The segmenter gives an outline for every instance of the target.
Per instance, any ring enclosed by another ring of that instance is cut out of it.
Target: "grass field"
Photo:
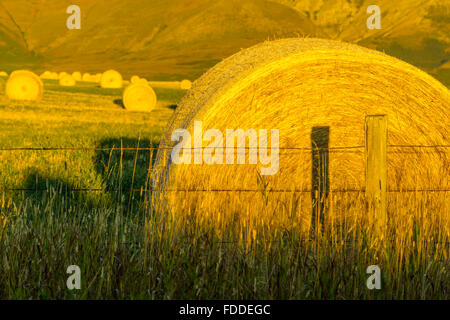
[[[442,214],[427,220],[435,202],[448,204],[441,195],[412,194],[405,197],[409,207],[391,202],[390,211],[398,213],[384,239],[372,238],[363,221],[353,220],[355,211],[364,211],[363,194],[352,195],[353,205],[340,232],[316,237],[313,243],[292,229],[258,232],[247,226],[239,229],[228,228],[219,235],[210,224],[203,224],[194,216],[183,219],[174,214],[163,218],[154,214],[147,189],[154,156],[153,147],[157,147],[164,126],[185,92],[180,90],[156,90],[159,101],[155,110],[150,113],[129,113],[121,107],[121,89],[99,89],[95,84],[81,83],[71,88],[59,87],[55,81],[45,81],[45,95],[43,101],[28,103],[9,102],[4,96],[4,77],[0,79],[0,299],[311,299],[450,299],[450,279],[448,215]],[[380,265],[382,272],[382,289],[370,291],[366,286],[366,268],[374,263]],[[67,266],[79,265],[82,272],[82,289],[71,291],[66,288]],[[341,195],[331,195],[335,210],[348,199]],[[64,150],[9,150],[12,148],[68,148]]]

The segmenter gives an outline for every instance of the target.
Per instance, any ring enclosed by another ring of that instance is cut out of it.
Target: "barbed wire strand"
[[[172,150],[173,147],[98,147],[5,147],[0,149],[0,151],[140,151]],[[310,151],[325,150],[323,151],[336,150],[361,149],[365,148],[364,144],[356,146],[331,147],[325,148],[299,147],[279,147],[278,150],[299,150]],[[388,148],[417,148],[421,149],[436,148],[450,148],[450,145],[388,145]],[[182,148],[182,150],[200,150],[218,148],[215,146],[207,146],[205,147],[200,147]],[[230,148],[233,149],[258,150],[258,147],[236,147]],[[227,149],[227,147],[221,147],[221,149]],[[272,148],[268,147],[266,148],[269,150]]]

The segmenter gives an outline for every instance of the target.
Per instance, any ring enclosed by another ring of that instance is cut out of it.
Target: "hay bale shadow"
[[[121,99],[116,99],[112,102],[115,104],[119,106],[124,109],[125,109],[125,105],[124,107],[123,100]]]
[[[150,178],[151,180],[151,171],[158,147],[158,143],[152,142],[148,139],[122,138],[111,138],[101,140],[97,145],[98,150],[94,159],[96,171],[102,176],[102,186],[108,192],[120,193],[125,195],[125,201],[132,200],[139,200],[151,187]]]

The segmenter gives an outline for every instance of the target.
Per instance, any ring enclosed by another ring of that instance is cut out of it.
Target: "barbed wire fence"
[[[173,148],[155,147],[2,147],[0,152],[18,152],[22,151],[39,152],[78,151],[86,152],[93,151],[125,152],[132,151],[136,152],[143,151],[171,150]],[[387,153],[394,154],[424,154],[422,153],[444,154],[448,153],[450,145],[387,145],[388,148]],[[279,150],[280,155],[293,155],[306,153],[310,153],[316,151],[325,151],[328,153],[357,153],[364,154],[365,145],[359,145],[355,146],[331,147],[326,148],[290,147],[280,147]],[[200,193],[215,192],[221,193],[228,192],[253,193],[261,192],[261,189],[254,189],[244,188],[234,189],[218,188],[204,189],[198,188],[194,189],[184,188],[159,190],[154,188],[136,189],[132,188],[125,191],[136,192],[202,192]],[[415,192],[422,192],[443,193],[450,192],[450,188],[427,188],[425,189],[389,189],[386,191],[390,193]],[[65,188],[66,191],[75,192],[123,192],[123,189],[114,189],[98,187],[91,187],[87,188]],[[312,193],[313,189],[269,189],[263,191],[271,193]],[[40,192],[49,191],[48,189],[36,188],[0,188],[0,192],[15,191],[33,191]],[[330,189],[329,192],[340,193],[365,193],[365,188],[358,189]],[[249,151],[253,149],[257,150],[259,148],[245,147],[233,147],[232,150],[244,150],[244,156]],[[217,147],[193,147],[186,150],[194,151]],[[295,151],[290,153],[284,153],[284,151]],[[228,148],[221,147],[222,151]],[[154,169],[149,169],[150,174]]]

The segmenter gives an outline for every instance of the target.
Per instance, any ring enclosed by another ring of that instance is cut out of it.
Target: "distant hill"
[[[439,67],[450,60],[450,0],[379,0],[375,1],[369,0],[272,0],[291,7],[310,18],[313,23],[320,28],[332,38],[352,42],[381,51],[399,58],[419,67],[433,75],[450,87],[450,77],[439,72]],[[382,30],[370,30],[365,26],[368,15],[366,11],[368,6],[376,3],[381,9],[382,25]]]
[[[16,25],[12,17],[7,10],[3,8],[0,2],[0,56],[4,59],[11,58],[11,57],[23,55],[28,53],[24,36],[21,32],[19,26]]]
[[[56,68],[76,70],[100,71],[113,66],[126,75],[137,73],[153,78],[174,79],[182,77],[195,78],[223,58],[243,48],[271,38],[299,36],[325,36],[304,14],[283,5],[263,0],[154,0],[150,1],[134,0],[116,0],[78,1],[82,11],[82,30],[67,30],[65,23],[68,16],[64,11],[72,1],[55,1],[35,0],[30,4],[28,0],[4,0],[4,4],[11,12],[16,13],[18,22],[22,27],[29,50],[46,58],[43,68]]]
[[[366,8],[373,2],[368,0],[153,0],[95,0],[0,0],[0,54],[39,60],[34,67],[39,72],[45,69],[72,71],[78,70],[95,72],[114,67],[127,76],[137,73],[153,79],[165,79],[196,78],[220,60],[240,50],[267,39],[298,36],[310,36],[339,39],[380,50],[416,65],[450,86],[449,68],[441,68],[450,58],[450,1],[428,0],[381,0],[376,2],[382,9],[382,30],[368,30],[366,26],[367,15]],[[82,7],[82,30],[67,30],[65,23],[68,16],[65,12],[67,6],[74,3]],[[17,60],[4,58],[5,63],[11,63],[11,69]]]

